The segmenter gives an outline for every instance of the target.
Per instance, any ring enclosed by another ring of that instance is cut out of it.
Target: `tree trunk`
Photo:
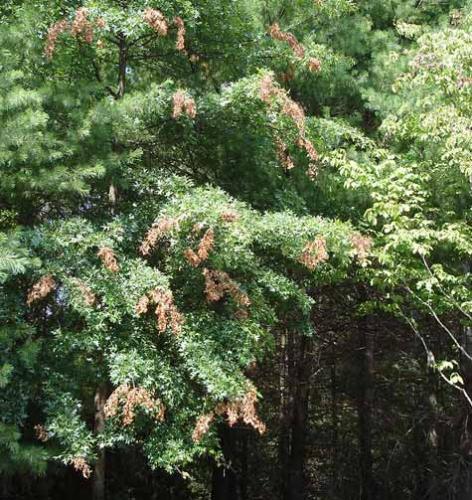
[[[336,361],[336,355],[335,350],[333,347],[331,366],[331,413],[332,435],[332,461],[331,468],[332,466],[331,483],[331,494],[334,496],[338,486],[338,425],[337,402],[337,384]]]
[[[98,454],[97,461],[95,465],[93,477],[93,500],[104,500],[106,496],[105,482],[106,480],[106,453],[104,449],[99,449]],[[105,420],[104,409],[107,397],[107,391],[106,384],[104,383],[97,388],[94,399],[95,409],[94,431],[96,435],[102,433],[105,427]]]
[[[212,477],[212,489],[211,500],[240,500],[238,492],[238,483],[236,471],[234,467],[235,463],[235,431],[230,428],[226,425],[222,424],[219,428],[219,433],[221,448],[223,453],[225,464],[215,464]]]
[[[428,399],[429,421],[427,439],[427,456],[426,458],[428,465],[427,498],[430,500],[438,500],[440,499],[438,487],[439,472],[438,467],[438,431],[437,427],[438,419],[437,382],[437,375],[434,370],[434,366],[428,366],[428,380],[430,388]]]
[[[305,497],[305,452],[309,395],[309,388],[311,369],[311,365],[308,356],[308,348],[311,343],[308,337],[300,335],[297,339],[297,346],[295,359],[294,374],[295,378],[293,386],[294,390],[293,407],[293,415],[291,425],[291,440],[289,466],[289,484],[287,500],[303,500]]]
[[[126,88],[126,80],[127,64],[128,48],[126,42],[126,36],[122,33],[120,33],[119,38],[119,61],[118,80],[118,84],[117,99],[120,99],[124,96]]]
[[[279,441],[279,458],[281,486],[280,491],[282,500],[302,500],[305,496],[305,477],[304,473],[305,463],[306,427],[308,414],[309,388],[311,369],[311,364],[308,353],[311,342],[309,338],[299,334],[283,332],[280,338],[280,371],[279,378],[280,382]]]
[[[461,477],[460,492],[457,500],[470,500],[472,497],[472,437],[472,412],[468,403],[463,400],[463,411],[461,444],[463,464],[460,476]],[[463,355],[461,365],[465,391],[470,395],[472,394],[472,362]],[[463,340],[462,344],[465,351],[472,356],[472,328],[467,326],[464,330]]]
[[[358,324],[359,358],[358,410],[358,428],[360,479],[360,500],[374,500],[375,496],[373,475],[372,470],[373,466],[371,433],[372,421],[373,386],[372,382],[373,376],[373,363],[374,359],[373,348],[373,340],[372,333],[368,331],[368,322],[367,318],[362,318]]]
[[[290,449],[290,420],[289,389],[288,385],[289,381],[288,373],[289,369],[289,364],[288,347],[287,343],[288,339],[288,334],[285,330],[280,333],[279,354],[279,395],[280,399],[279,408],[279,421],[278,444],[278,449],[280,473],[280,488],[281,498],[285,499],[288,498],[288,469]]]
[[[240,493],[241,500],[248,500],[248,464],[248,439],[249,437],[247,432],[243,431],[241,438],[241,447],[240,454],[241,468],[240,489]]]

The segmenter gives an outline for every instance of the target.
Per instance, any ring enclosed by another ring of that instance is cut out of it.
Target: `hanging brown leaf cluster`
[[[168,32],[168,24],[166,19],[162,12],[156,9],[148,8],[144,11],[143,17],[144,21],[160,36],[166,36]]]
[[[247,308],[252,304],[247,294],[241,291],[238,285],[231,279],[227,273],[217,270],[210,270],[204,267],[203,271],[203,275],[205,279],[205,293],[206,297],[209,302],[216,302],[222,299],[226,294],[230,295],[237,305],[236,317],[239,319],[243,319],[247,318],[248,314]]]
[[[135,309],[138,315],[142,315],[146,314],[151,306],[156,306],[154,311],[156,316],[158,330],[162,333],[166,331],[170,324],[173,333],[177,335],[181,333],[182,326],[184,321],[183,317],[176,307],[173,301],[173,296],[171,291],[159,288],[155,288],[139,299]]]
[[[280,106],[282,114],[288,117],[294,122],[299,134],[296,144],[299,148],[305,151],[310,161],[308,175],[312,178],[316,176],[317,171],[315,162],[319,159],[317,151],[311,142],[306,136],[306,117],[303,108],[289,97],[286,92],[275,83],[272,75],[267,74],[260,80],[259,95],[260,99],[270,106],[277,104]],[[288,170],[294,167],[293,161],[287,151],[287,146],[278,135],[275,139],[276,147],[276,153],[283,166]]]
[[[94,32],[93,25],[88,19],[88,13],[87,9],[82,7],[77,10],[76,14],[71,26],[71,35],[77,38],[81,36],[86,43],[91,44],[93,41]]]
[[[144,12],[143,17],[144,21],[160,36],[167,36],[169,28],[169,22],[160,10],[148,8]],[[186,30],[184,20],[178,16],[173,19],[172,23],[177,29],[176,46],[176,50],[186,53],[185,46],[185,38]]]
[[[291,48],[295,56],[299,59],[304,59],[305,55],[305,48],[297,39],[292,33],[282,31],[278,23],[273,23],[269,28],[269,35],[275,40],[287,43]],[[313,72],[319,71],[321,68],[321,64],[319,60],[315,58],[311,57],[308,60],[307,65],[308,69]]]
[[[225,222],[234,222],[238,220],[239,220],[240,216],[236,211],[232,210],[227,210],[220,213],[220,219]]]
[[[200,264],[208,259],[209,255],[214,246],[214,233],[213,229],[209,228],[204,234],[199,243],[198,248],[196,253],[192,248],[185,249],[184,255],[189,264],[197,268]]]
[[[27,305],[30,306],[35,302],[44,298],[48,296],[56,287],[56,283],[51,275],[46,275],[41,277],[39,281],[32,286],[27,295]]]
[[[101,260],[105,268],[111,272],[119,272],[119,266],[115,255],[112,249],[108,247],[101,247],[97,253],[97,255]]]
[[[142,387],[132,387],[127,384],[122,384],[116,388],[107,400],[104,409],[105,418],[112,418],[118,415],[121,415],[122,426],[129,426],[134,422],[136,415],[136,409],[139,407],[144,408],[153,414],[155,420],[161,422],[164,420],[165,409],[161,401],[152,397],[149,391]]]
[[[196,103],[194,99],[186,94],[183,90],[179,90],[174,93],[173,98],[173,113],[172,115],[174,119],[179,118],[184,112],[189,118],[193,119],[196,117],[197,111]]]
[[[69,463],[73,466],[76,471],[81,473],[84,478],[86,479],[90,478],[91,474],[92,474],[92,470],[90,466],[87,462],[84,457],[76,457],[72,459],[71,459]]]
[[[55,51],[56,44],[58,39],[59,35],[65,32],[69,29],[69,21],[63,19],[56,22],[50,26],[48,30],[44,52],[47,58],[51,59]]]
[[[287,43],[292,49],[292,50],[297,57],[302,58],[305,56],[305,50],[303,46],[298,41],[296,37],[292,33],[288,32],[283,32],[280,28],[279,23],[273,23],[269,28],[269,34],[273,39]]]
[[[278,135],[275,139],[276,149],[277,156],[279,161],[286,170],[290,170],[295,167],[294,163],[288,151],[287,145],[285,143]]]
[[[307,243],[304,248],[302,253],[299,259],[300,263],[304,265],[310,270],[314,270],[319,264],[328,260],[329,256],[327,250],[326,242],[325,238],[320,236],[313,241]]]
[[[307,64],[308,68],[311,72],[317,72],[321,70],[321,63],[317,58],[311,57],[310,57]]]
[[[170,233],[173,229],[178,227],[179,220],[177,219],[166,217],[154,223],[147,233],[145,238],[142,243],[139,250],[142,255],[145,256],[149,255],[156,245],[158,241]]]
[[[182,18],[178,16],[174,18],[174,24],[177,28],[176,48],[177,50],[182,52],[186,52],[185,47],[185,38],[186,30],[184,22]]]
[[[93,21],[89,20],[87,8],[82,7],[76,10],[72,23],[69,23],[66,19],[62,19],[51,25],[48,30],[44,52],[48,59],[51,59],[55,51],[57,40],[61,33],[68,32],[75,38],[79,39],[88,44],[93,43],[95,28],[102,29],[107,25],[103,18],[99,18]]]
[[[193,441],[197,443],[201,441],[203,437],[209,430],[211,424],[217,416],[221,416],[225,418],[231,428],[240,421],[252,427],[262,435],[266,430],[266,425],[262,422],[257,414],[256,406],[257,402],[257,393],[255,387],[251,384],[250,388],[243,397],[234,399],[233,401],[219,403],[214,410],[199,417],[193,432],[192,437]]]
[[[38,424],[34,426],[35,434],[36,432],[36,437],[39,441],[43,442],[47,442],[49,439],[49,435],[45,427],[41,424]]]
[[[205,434],[210,430],[210,426],[213,422],[215,418],[214,412],[210,412],[210,413],[202,415],[198,418],[192,434],[192,438],[194,442],[199,443],[202,439]]]
[[[373,244],[373,240],[369,237],[361,234],[362,233],[354,233],[350,238],[352,244],[354,249],[355,254],[361,263],[365,263],[369,256],[371,248]]]

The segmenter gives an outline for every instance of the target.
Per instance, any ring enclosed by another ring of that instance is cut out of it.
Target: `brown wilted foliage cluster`
[[[43,425],[39,424],[38,424],[34,426],[34,428],[37,439],[41,441],[42,442],[47,442],[49,439],[49,435],[46,429]]]
[[[195,118],[197,111],[195,100],[191,97],[187,96],[185,92],[181,90],[179,90],[174,93],[173,98],[173,118],[176,119],[180,117],[184,113],[191,119]]]
[[[273,77],[270,75],[264,75],[260,82],[259,95],[261,100],[272,106],[275,102],[281,106],[281,110],[284,115],[292,119],[298,130],[299,136],[297,140],[297,146],[304,150],[309,158],[310,162],[308,173],[310,177],[316,176],[316,165],[314,164],[318,159],[318,154],[315,148],[309,139],[305,136],[305,126],[306,118],[303,108],[289,97],[285,91],[275,84]],[[286,152],[286,148],[280,138],[276,138],[276,151],[278,157],[285,168],[293,168],[293,163]]]
[[[174,228],[178,227],[178,219],[171,218],[165,217],[154,223],[147,233],[145,238],[140,247],[140,253],[145,256],[150,254],[152,250],[156,245],[159,240],[169,234]]]
[[[276,150],[277,156],[280,162],[285,169],[286,170],[290,170],[295,167],[292,159],[287,150],[287,146],[280,137],[276,137],[275,142],[276,146]]]
[[[212,228],[209,228],[205,233],[199,243],[198,248],[196,253],[190,248],[186,249],[184,254],[188,262],[194,267],[198,267],[200,264],[208,259],[210,251],[214,248],[214,232]]]
[[[266,426],[260,419],[257,414],[256,406],[257,402],[257,393],[255,387],[251,385],[249,389],[243,397],[222,405],[217,411],[221,412],[220,414],[226,413],[227,419],[230,426],[234,426],[240,419],[246,424],[251,426],[261,434],[263,434],[266,430]]]
[[[276,84],[272,75],[266,73],[260,81],[259,94],[261,100],[270,105],[277,103],[281,106],[282,113],[291,118],[295,123],[300,133],[305,132],[305,114],[301,106],[293,101],[282,88]]]
[[[205,291],[206,297],[209,302],[216,302],[222,299],[226,293],[229,294],[239,307],[236,316],[239,319],[245,319],[248,315],[246,308],[250,306],[251,302],[247,294],[241,291],[238,285],[231,279],[227,273],[217,270],[210,270],[204,267],[203,272],[205,280]]]
[[[111,272],[119,272],[119,266],[115,255],[112,249],[108,247],[101,247],[97,253],[97,255],[101,260],[105,268]]]
[[[198,256],[191,248],[187,248],[184,252],[184,256],[187,261],[190,265],[194,267],[198,267],[201,262],[201,261]]]
[[[92,470],[90,466],[86,461],[84,457],[76,457],[70,460],[70,462],[76,471],[80,472],[85,479],[91,478],[90,477],[92,473]]]
[[[51,275],[45,275],[36,283],[32,287],[28,292],[27,297],[27,303],[29,306],[33,303],[44,298],[56,288],[56,283]]]
[[[136,314],[141,315],[146,314],[149,308],[151,302],[148,296],[144,294],[139,300],[135,308]]]
[[[256,406],[257,400],[257,395],[255,387],[251,385],[245,395],[232,401],[219,403],[212,412],[200,416],[193,431],[192,438],[194,442],[200,442],[203,437],[208,431],[211,424],[217,416],[224,416],[231,428],[239,421],[241,421],[257,430],[261,435],[266,431],[266,427],[257,414]]]
[[[162,333],[167,330],[169,324],[174,334],[178,335],[181,331],[183,322],[183,317],[174,304],[172,292],[168,290],[164,290],[160,288],[157,288],[152,290],[146,295],[140,298],[135,308],[137,315],[142,315],[147,313],[150,306],[155,305],[155,313],[157,321],[158,330]]]
[[[182,18],[177,16],[173,19],[174,24],[177,28],[176,48],[178,51],[185,52],[185,38],[186,30],[184,22]]]
[[[329,256],[327,250],[326,242],[325,238],[320,236],[313,241],[307,243],[299,259],[299,261],[309,269],[314,270],[319,264],[328,260]]]
[[[139,387],[132,387],[127,384],[122,384],[116,388],[107,400],[104,410],[105,418],[111,418],[121,414],[122,426],[129,426],[134,422],[136,415],[136,408],[140,407],[146,409],[153,414],[156,421],[163,421],[165,409],[161,401],[152,397],[152,395],[145,388]]]
[[[160,10],[148,8],[144,11],[143,20],[160,36],[167,36],[169,28],[169,22]],[[185,44],[185,37],[186,31],[185,24],[182,18],[176,15],[172,22],[177,27],[176,49],[181,52],[186,53]]]
[[[96,297],[95,295],[89,286],[85,284],[82,280],[76,278],[75,282],[77,286],[81,293],[83,299],[86,304],[86,305],[91,306],[95,305],[96,301]]]
[[[215,416],[214,412],[210,412],[210,413],[202,415],[198,418],[194,429],[192,434],[192,438],[195,443],[199,443],[202,439],[204,435],[208,432],[211,424],[215,420]]]
[[[69,30],[69,24],[67,20],[63,19],[56,22],[50,26],[48,30],[44,52],[48,59],[51,59],[54,53],[57,41],[59,35]]]
[[[155,289],[150,293],[151,299],[156,305],[155,313],[157,320],[158,328],[160,332],[164,332],[167,328],[169,323],[174,334],[179,334],[182,328],[183,318],[181,314],[177,309],[173,301],[173,297],[170,291]]]
[[[282,90],[275,86],[273,78],[270,74],[265,74],[260,81],[259,92],[259,96],[261,100],[268,104],[271,104],[272,98],[278,96],[281,91]]]
[[[273,39],[287,43],[291,48],[293,52],[297,58],[302,59],[305,57],[305,49],[303,46],[292,33],[282,31],[278,23],[273,23],[269,28],[269,34]],[[311,57],[308,59],[307,66],[312,73],[321,70],[321,64],[319,60],[315,58]]]
[[[200,242],[198,248],[197,254],[201,261],[207,260],[209,253],[213,248],[214,244],[214,232],[212,228],[209,228],[205,233]]]
[[[319,159],[318,154],[312,143],[310,141],[303,137],[299,137],[297,141],[297,145],[302,149],[304,149],[311,160],[315,162]]]
[[[144,12],[143,16],[144,20],[158,35],[162,36],[166,36],[168,32],[168,24],[166,19],[164,15],[158,10],[150,8],[147,8]]]
[[[356,255],[360,262],[365,262],[369,255],[373,242],[373,241],[370,237],[363,235],[359,233],[354,233],[350,238],[352,244]]]
[[[106,22],[103,18],[99,18],[95,21],[95,25],[99,28],[102,29],[106,27]]]
[[[88,10],[83,7],[77,10],[73,21],[71,27],[71,35],[77,38],[80,37],[87,43],[90,44],[93,42],[94,30],[93,25],[88,19]]]
[[[227,210],[223,212],[220,215],[221,220],[225,222],[233,222],[237,221],[240,217],[240,216],[236,211],[232,210]]]
[[[282,113],[289,117],[293,120],[297,127],[301,135],[303,135],[305,131],[305,114],[303,108],[297,103],[284,94]]]
[[[270,26],[269,31],[270,36],[274,39],[280,41],[287,43],[289,45],[296,56],[301,59],[305,57],[305,51],[304,46],[300,44],[295,36],[291,33],[282,31],[278,23],[275,23]]]
[[[311,57],[308,61],[308,67],[311,72],[315,72],[320,71],[321,67],[321,63],[317,58]]]
[[[88,9],[82,7],[76,10],[72,23],[70,23],[65,19],[60,20],[50,26],[48,30],[44,52],[48,59],[51,59],[54,53],[58,37],[61,33],[68,32],[75,38],[79,38],[88,44],[92,44],[94,37],[94,32],[95,28],[103,29],[106,25],[104,18],[99,18],[94,21],[90,21],[88,17]]]

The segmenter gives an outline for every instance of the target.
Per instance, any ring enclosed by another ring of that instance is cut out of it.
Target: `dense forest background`
[[[0,16],[0,499],[172,499],[218,500],[387,499],[471,500],[472,496],[472,235],[471,216],[472,150],[472,2],[464,0],[2,0]]]

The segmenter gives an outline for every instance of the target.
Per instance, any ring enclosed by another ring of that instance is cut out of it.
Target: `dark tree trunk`
[[[247,492],[248,490],[248,435],[246,431],[243,431],[241,438],[241,449],[240,453],[241,469],[240,490],[241,496],[240,494],[241,500],[248,500]]]
[[[302,500],[305,496],[305,453],[311,367],[311,362],[309,358],[309,349],[311,342],[309,338],[295,333],[288,334],[284,331],[280,338],[280,386],[279,437],[279,462],[281,473],[281,499],[286,500]]]
[[[280,333],[279,354],[279,395],[280,399],[279,408],[279,422],[278,447],[280,474],[280,487],[281,497],[284,499],[288,498],[288,481],[289,473],[288,469],[290,450],[290,425],[289,380],[288,374],[289,370],[289,361],[288,334],[285,330]]]
[[[461,437],[462,461],[462,469],[460,475],[461,479],[460,492],[458,496],[458,500],[470,500],[472,497],[472,418],[472,412],[469,403],[463,399],[462,439]],[[464,383],[464,388],[469,395],[472,395],[472,362],[464,356],[461,362],[462,372]],[[472,327],[465,327],[464,332],[462,346],[469,355],[472,355]],[[470,265],[468,269],[470,273]]]
[[[472,497],[472,411],[469,403],[463,397],[463,417],[461,442],[462,456],[462,463],[460,491],[458,496],[458,500],[470,500]],[[470,396],[472,395],[472,361],[466,356],[462,354],[460,363],[466,393]],[[462,346],[465,352],[472,357],[472,327],[467,326],[463,329],[462,342]],[[464,273],[469,274],[472,269],[472,264],[470,260],[464,263]]]
[[[368,331],[368,318],[364,317],[358,322],[359,360],[358,407],[358,426],[360,481],[360,500],[375,500],[375,486],[373,476],[372,440],[371,436],[372,428],[373,381],[373,363],[374,359],[373,346],[373,338],[372,333]]]
[[[95,465],[93,477],[93,500],[104,500],[106,496],[106,454],[105,450],[101,449],[98,452],[97,461]],[[107,397],[107,388],[105,382],[97,388],[94,399],[95,409],[94,432],[98,434],[102,433],[105,427],[105,420],[104,409]]]
[[[440,500],[439,486],[438,481],[440,476],[438,458],[438,431],[437,427],[438,421],[437,381],[437,375],[434,370],[434,366],[428,366],[428,378],[430,389],[428,397],[428,408],[429,418],[427,436],[427,456],[426,458],[428,465],[427,498],[430,500]]]
[[[338,466],[338,425],[337,402],[337,385],[336,362],[336,354],[333,347],[331,366],[331,414],[332,436],[332,459],[331,490],[333,496],[337,490]]]
[[[215,464],[213,468],[212,483],[212,489],[211,500],[240,500],[238,489],[238,480],[235,468],[235,461],[236,439],[235,431],[223,424],[219,428],[219,433],[220,441],[225,463],[223,464]]]
[[[118,84],[117,99],[120,99],[124,96],[126,88],[127,59],[128,57],[128,49],[126,41],[126,37],[122,32],[119,36],[119,63],[118,80]]]
[[[287,500],[303,500],[305,497],[305,453],[308,409],[309,397],[309,388],[311,369],[311,365],[308,354],[309,347],[311,343],[309,338],[304,336],[300,336],[297,340],[297,347],[295,359],[294,374],[295,378],[294,383],[293,414],[291,425],[291,440],[289,466],[289,484]]]

